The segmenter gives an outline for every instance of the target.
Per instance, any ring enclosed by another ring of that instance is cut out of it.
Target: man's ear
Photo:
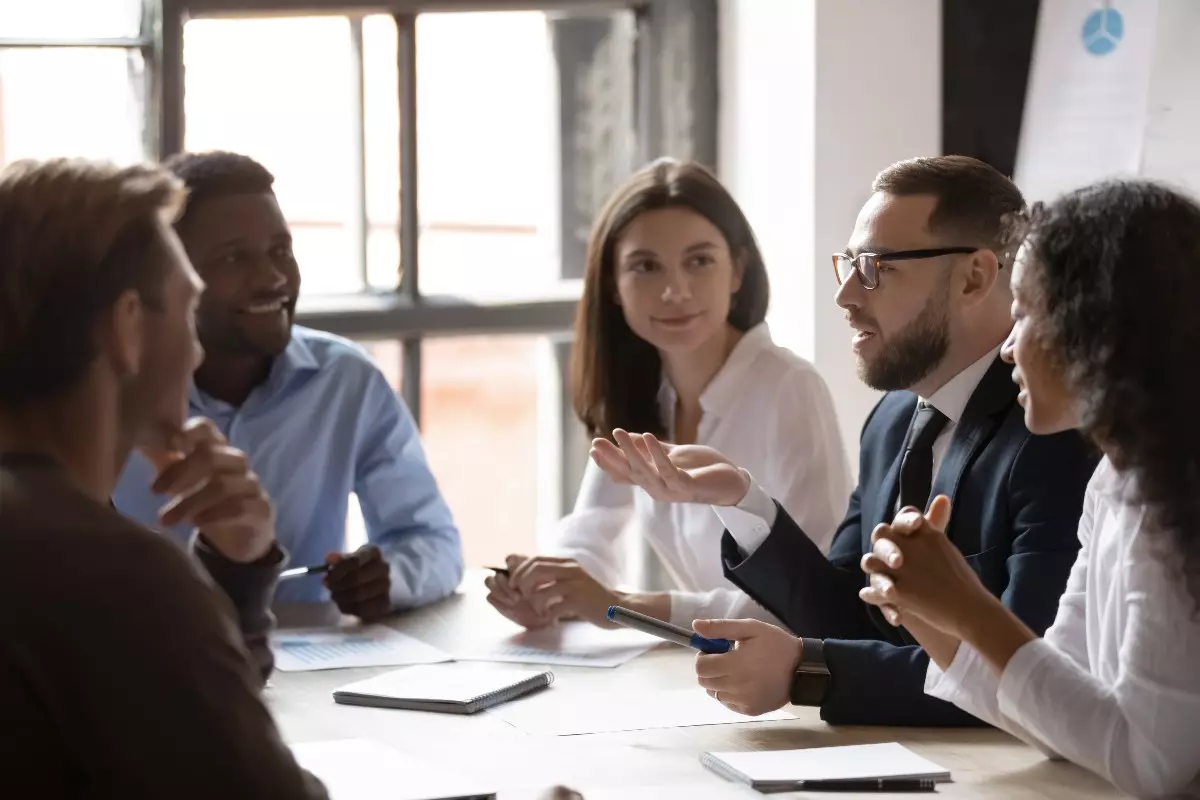
[[[132,377],[139,374],[144,353],[146,332],[144,328],[145,310],[139,294],[133,290],[127,290],[120,295],[111,307],[100,336],[114,370],[120,377]]]
[[[989,249],[980,249],[971,254],[969,262],[965,266],[961,290],[964,299],[970,304],[977,303],[989,296],[997,281],[1000,268],[999,260],[995,252]]]

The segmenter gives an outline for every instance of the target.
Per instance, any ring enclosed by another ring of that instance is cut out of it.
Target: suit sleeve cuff
[[[736,506],[712,506],[713,511],[737,543],[746,558],[752,555],[767,538],[776,520],[777,510],[775,503],[766,491],[746,471],[742,470],[750,480],[749,488],[746,494]]]
[[[231,602],[245,644],[265,680],[273,669],[273,657],[269,648],[268,635],[276,622],[270,608],[279,574],[287,560],[287,553],[275,543],[267,554],[255,562],[241,563],[228,559],[207,544],[202,536],[196,536],[193,543],[193,555],[203,566],[212,580]]]

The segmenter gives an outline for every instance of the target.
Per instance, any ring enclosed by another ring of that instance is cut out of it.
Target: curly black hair
[[[1044,332],[1080,402],[1081,429],[1108,452],[1115,466],[1134,475],[1140,498],[1150,512],[1156,551],[1167,563],[1178,562],[1182,579],[1200,614],[1200,425],[1197,420],[1200,374],[1194,368],[1200,355],[1200,205],[1165,186],[1141,180],[1107,181],[1075,191],[1031,212],[1026,243],[1033,298],[1045,318]]]
[[[209,151],[196,153],[181,153],[170,157],[163,162],[163,166],[184,182],[188,192],[188,202],[176,225],[184,225],[189,211],[208,198],[237,194],[255,194],[272,192],[275,178],[262,164],[248,156],[226,151]]]

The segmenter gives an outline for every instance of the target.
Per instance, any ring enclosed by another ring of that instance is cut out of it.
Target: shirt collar
[[[999,354],[1002,345],[998,345],[978,360],[956,375],[928,398],[920,398],[942,413],[954,424],[958,424],[971,397]]]
[[[297,375],[319,370],[320,363],[304,338],[302,329],[296,326],[283,353],[274,359],[266,380],[253,390],[246,404],[257,398],[264,400],[271,398],[288,386]],[[197,388],[193,380],[190,390],[189,399],[192,406],[199,409],[228,408],[226,404],[207,395]]]
[[[773,345],[767,325],[764,321],[746,331],[730,353],[717,373],[710,381],[701,394],[700,403],[703,412],[718,417],[729,410],[742,391],[745,375],[759,353]],[[672,419],[677,397],[675,391],[664,373],[661,382],[658,397],[660,408],[667,412],[667,418]]]

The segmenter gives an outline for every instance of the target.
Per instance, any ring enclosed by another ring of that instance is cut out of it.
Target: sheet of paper
[[[372,740],[351,739],[334,741],[294,744],[291,749],[298,763],[324,783],[331,800],[457,800],[494,797],[493,790],[488,790],[477,780],[464,773],[458,764],[432,765],[425,759],[416,759]]]
[[[277,630],[271,636],[271,647],[274,652],[276,669],[285,672],[380,666],[399,666],[447,662],[452,660],[450,655],[430,645],[382,625],[370,625],[361,627]]]
[[[507,636],[482,642],[456,655],[459,660],[485,661],[608,668],[618,666],[662,643],[661,639],[630,629],[603,629],[585,622],[569,622],[531,631],[520,631]]]
[[[1014,178],[1028,200],[1048,200],[1064,192],[1104,178],[1136,175],[1141,165],[1154,54],[1159,0],[1101,3],[1096,0],[1057,0],[1040,5]]]
[[[949,772],[939,765],[926,759],[897,742],[875,744],[825,747],[796,750],[708,753],[703,758],[717,758],[755,782],[764,783],[780,783],[799,780],[825,780],[874,779],[892,777],[925,777],[940,781],[950,781]]]
[[[660,728],[683,727],[795,719],[782,710],[756,717],[748,717],[728,710],[698,687],[684,689],[623,691],[603,694],[559,691],[543,696],[534,696],[497,707],[490,712],[500,717],[513,726],[532,734],[563,736]]]

